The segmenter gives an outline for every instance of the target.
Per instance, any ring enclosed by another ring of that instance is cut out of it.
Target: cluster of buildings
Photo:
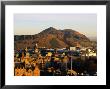
[[[50,49],[43,47],[44,48],[39,48],[37,44],[36,45],[34,49],[28,49],[28,48],[21,50],[15,50],[14,61],[14,75],[17,76],[81,76],[98,75],[96,74],[97,72],[97,53],[96,48],[90,47],[74,47],[58,49]],[[95,68],[89,68],[90,66],[88,65],[91,65]],[[92,63],[90,62],[91,60],[92,62]]]

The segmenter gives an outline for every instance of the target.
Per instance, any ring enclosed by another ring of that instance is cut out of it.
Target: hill
[[[91,46],[91,41],[84,35],[76,31],[71,29],[57,30],[56,28],[50,27],[37,34],[33,35],[15,35],[14,37],[14,41],[15,49],[19,48],[21,48],[19,49],[28,47],[32,48],[34,47],[36,43],[37,43],[39,47],[55,48],[63,48],[73,46],[85,46],[83,47]]]

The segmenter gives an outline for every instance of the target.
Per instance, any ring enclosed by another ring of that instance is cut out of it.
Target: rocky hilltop
[[[86,47],[91,45],[91,41],[84,35],[76,31],[71,29],[57,30],[56,28],[50,27],[37,34],[33,35],[15,35],[14,37],[14,41],[15,49],[20,48],[20,49],[23,48],[28,47],[33,48],[35,45],[37,43],[39,47],[55,48],[63,48],[73,46],[82,46]]]

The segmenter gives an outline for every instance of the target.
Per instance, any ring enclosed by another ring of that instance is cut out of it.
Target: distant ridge
[[[83,47],[91,46],[91,41],[84,35],[79,32],[76,31],[71,29],[57,30],[57,29],[53,27],[50,27],[37,34],[33,35],[15,35],[14,38],[14,43],[15,47],[14,47],[15,49],[20,48],[20,49],[23,48],[28,47],[33,48],[36,43],[37,43],[39,47],[55,48],[63,48],[73,46],[85,46]]]

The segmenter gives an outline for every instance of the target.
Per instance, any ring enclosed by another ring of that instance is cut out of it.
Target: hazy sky
[[[88,37],[96,37],[97,31],[97,15],[95,14],[15,14],[14,17],[14,34],[17,35],[25,35],[36,34],[47,28],[52,27],[53,27],[57,29],[72,29],[82,33]]]

